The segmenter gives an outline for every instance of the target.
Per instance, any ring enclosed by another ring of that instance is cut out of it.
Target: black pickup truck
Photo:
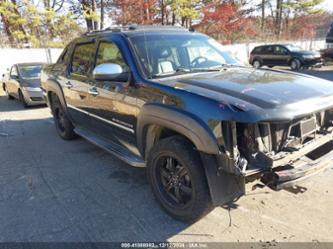
[[[132,166],[146,167],[147,175],[156,199],[167,212],[178,219],[192,221],[204,215],[215,206],[233,202],[245,194],[245,184],[254,179],[260,179],[271,188],[278,189],[290,186],[328,167],[333,157],[332,133],[333,129],[333,82],[291,72],[268,69],[256,69],[239,65],[221,45],[206,35],[174,27],[130,26],[121,28],[112,28],[99,32],[90,32],[72,41],[64,50],[57,63],[45,66],[41,74],[42,87],[45,97],[54,117],[56,130],[63,139],[71,139],[78,135],[101,147]]]

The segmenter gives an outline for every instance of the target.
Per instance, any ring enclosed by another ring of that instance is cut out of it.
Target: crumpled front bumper
[[[321,57],[320,59],[316,59],[304,60],[302,64],[303,66],[308,67],[321,67],[324,63],[324,61]]]
[[[330,141],[320,146],[311,152],[294,162],[282,167],[273,168],[272,171],[264,173],[261,179],[261,181],[273,189],[278,190],[291,187],[328,168],[333,166],[333,140]]]

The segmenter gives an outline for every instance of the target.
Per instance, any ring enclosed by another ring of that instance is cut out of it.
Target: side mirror
[[[114,80],[122,75],[124,72],[121,66],[117,64],[109,63],[104,63],[104,64],[97,65],[93,71],[93,78],[96,80]]]

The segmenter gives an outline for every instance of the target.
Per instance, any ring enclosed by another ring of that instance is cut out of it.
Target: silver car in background
[[[21,63],[15,64],[8,70],[8,73],[3,75],[2,84],[3,89],[7,95],[9,100],[15,98],[21,101],[24,107],[35,105],[40,105],[45,104],[45,102],[42,91],[40,87],[40,75],[43,64],[41,63]]]

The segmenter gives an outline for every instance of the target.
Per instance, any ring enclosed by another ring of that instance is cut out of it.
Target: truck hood
[[[280,109],[290,108],[289,112],[293,112],[296,115],[300,115],[306,111],[313,111],[333,105],[333,82],[310,76],[279,70],[262,69],[258,70],[245,67],[231,67],[219,72],[202,73],[198,74],[185,76],[172,80],[167,80],[168,83],[179,89],[179,88],[195,94],[211,98],[224,103],[235,105],[240,107],[244,106],[244,110],[252,108],[259,109],[266,112],[267,117],[269,110],[276,112]],[[313,110],[310,110],[310,105]]]

